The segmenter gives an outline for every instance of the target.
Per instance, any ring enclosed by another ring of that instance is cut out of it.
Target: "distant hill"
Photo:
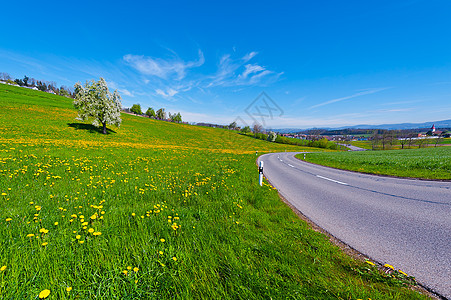
[[[364,125],[366,124],[359,125],[339,127],[325,127],[320,129],[330,130],[353,129],[384,129],[393,130],[414,129],[418,129],[431,128],[434,123],[436,128],[451,128],[451,119],[446,120],[435,121],[420,123],[406,123],[392,124],[370,125]],[[277,131],[283,133],[300,132],[305,131],[310,129],[290,128],[284,128],[280,129],[274,129]]]

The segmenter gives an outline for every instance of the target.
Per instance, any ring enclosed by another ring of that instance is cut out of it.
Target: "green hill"
[[[284,299],[421,299],[425,297],[403,286],[408,279],[395,271],[395,277],[382,274],[372,265],[354,260],[345,255],[322,234],[315,232],[280,200],[276,191],[268,185],[257,186],[256,152],[303,150],[299,147],[271,143],[241,136],[231,131],[170,123],[124,114],[121,128],[111,128],[110,134],[102,135],[93,127],[75,120],[76,113],[69,99],[37,91],[0,85],[0,299],[36,299],[42,290],[50,290],[49,299]]]

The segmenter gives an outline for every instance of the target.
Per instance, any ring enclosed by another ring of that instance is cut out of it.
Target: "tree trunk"
[[[106,126],[106,122],[101,123],[103,124],[103,134],[107,134]]]

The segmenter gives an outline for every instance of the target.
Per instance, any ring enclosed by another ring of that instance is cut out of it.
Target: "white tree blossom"
[[[103,134],[106,134],[106,124],[120,126],[122,120],[120,115],[121,105],[121,98],[116,89],[112,94],[109,90],[107,84],[102,77],[98,82],[92,80],[86,83],[83,87],[79,82],[75,84],[75,90],[74,105],[77,110],[78,108],[78,117],[75,119],[83,121],[93,118],[92,126],[93,125],[97,127],[103,126]]]

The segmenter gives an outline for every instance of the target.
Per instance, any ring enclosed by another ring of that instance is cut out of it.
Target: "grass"
[[[433,148],[411,149],[383,151],[364,151],[331,153],[314,153],[306,155],[306,161],[336,168],[374,174],[430,179],[442,179],[451,180],[451,147],[435,147]],[[299,154],[297,158],[304,159]]]
[[[101,135],[94,127],[74,121],[76,114],[69,99],[16,87],[0,85],[0,248],[0,299],[36,299],[41,291],[50,290],[49,299],[356,299],[422,299],[426,297],[405,287],[405,278],[393,277],[379,272],[377,268],[347,257],[323,235],[310,229],[309,225],[302,221],[280,200],[276,191],[266,184],[258,187],[255,152],[305,150],[301,147],[276,144],[243,137],[230,131],[169,123],[123,114],[123,124],[120,129],[112,128],[109,135]]]

